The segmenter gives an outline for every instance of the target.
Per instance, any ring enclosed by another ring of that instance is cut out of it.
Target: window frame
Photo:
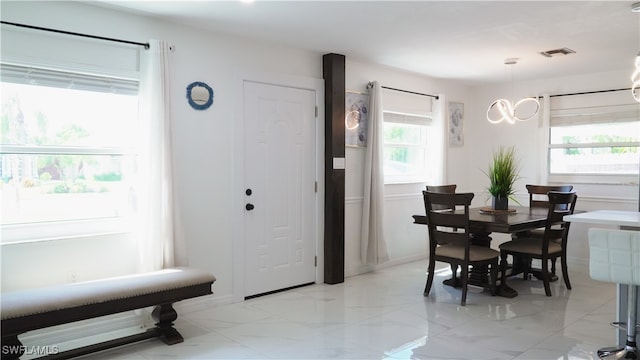
[[[27,222],[2,225],[0,244],[48,241],[98,236],[103,235],[124,234],[131,233],[135,227],[132,214],[124,214],[105,217],[87,218],[72,218],[61,220]],[[97,72],[78,71],[77,66],[69,66],[68,70],[59,66],[51,67],[34,66],[28,63],[21,64],[14,61],[3,61],[0,66],[9,66],[11,71],[21,68],[26,71],[32,70],[39,71],[44,75],[57,73],[62,74],[76,75],[85,82],[78,89],[83,91],[103,92],[107,93],[114,92],[129,95],[136,94],[139,103],[139,92],[140,86],[138,74],[133,78],[130,71],[126,76],[116,75],[111,71]],[[134,147],[86,146],[71,146],[19,144],[0,144],[0,155],[63,155],[134,156],[138,155],[140,149]],[[65,87],[55,84],[56,79],[47,79],[39,86],[50,87]],[[30,84],[27,82],[3,77],[1,82]],[[105,86],[100,90],[101,83],[113,85],[115,82],[117,88]]]
[[[429,144],[433,142],[431,138],[433,136],[433,116],[431,112],[424,114],[419,114],[409,113],[387,110],[383,110],[383,123],[390,123],[414,125],[422,127],[420,136],[421,140],[421,144],[413,144],[386,142],[383,135],[383,152],[388,147],[401,147],[417,149],[423,149],[424,153],[424,172],[420,173],[414,173],[403,175],[394,175],[384,174],[384,185],[408,184],[425,183],[430,182],[430,175],[427,166],[429,162],[429,152],[430,154]],[[386,161],[383,158],[383,169]]]
[[[592,106],[550,109],[550,118],[546,126],[546,153],[544,166],[548,183],[574,183],[620,185],[636,184],[638,174],[586,173],[551,173],[551,151],[555,149],[581,148],[624,147],[637,147],[640,154],[640,141],[634,142],[583,143],[561,144],[551,142],[551,132],[553,128],[580,125],[607,125],[625,122],[640,122],[640,111],[637,104],[619,104],[600,106]]]

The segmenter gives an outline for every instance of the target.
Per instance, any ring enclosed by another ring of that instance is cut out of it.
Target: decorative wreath
[[[186,91],[186,95],[188,102],[193,109],[200,110],[204,110],[208,108],[213,104],[214,92],[212,88],[205,83],[201,82],[193,82],[187,86]],[[201,87],[207,90],[208,94],[207,98],[194,98],[193,89],[197,87]]]

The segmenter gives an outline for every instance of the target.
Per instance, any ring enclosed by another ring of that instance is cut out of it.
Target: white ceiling
[[[340,53],[351,59],[385,65],[435,77],[482,83],[510,80],[511,73],[516,80],[542,78],[626,69],[631,73],[634,59],[640,48],[640,13],[631,12],[632,1],[258,1],[249,4],[237,1],[144,1],[101,0],[102,5],[154,16],[174,22],[225,33],[243,36],[324,53]],[[539,52],[564,47],[572,48],[577,53],[561,57],[544,58]],[[519,58],[518,64],[510,68],[504,65],[505,58]]]

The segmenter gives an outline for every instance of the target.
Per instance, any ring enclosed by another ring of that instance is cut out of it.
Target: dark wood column
[[[345,151],[345,56],[331,53],[323,55],[323,77],[325,81],[325,195],[324,230],[324,281],[328,284],[335,284],[344,282],[344,261],[345,257],[344,232],[345,184],[345,171],[344,167]]]

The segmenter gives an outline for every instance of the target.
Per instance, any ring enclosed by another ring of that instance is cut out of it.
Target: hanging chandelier
[[[638,102],[640,102],[640,52],[636,55],[635,62],[635,69],[631,77],[632,84],[632,88],[631,91],[634,99]]]
[[[514,103],[511,101],[503,98],[494,101],[487,109],[487,120],[494,125],[505,121],[510,124],[514,124],[518,121],[526,121],[535,117],[538,113],[540,109],[540,104],[537,98],[531,97],[526,97]],[[527,112],[523,118],[519,116],[518,110],[529,107],[530,106],[536,109],[528,113]],[[510,66],[517,64],[517,58],[509,58],[505,60],[504,64]],[[513,92],[513,72],[511,69],[511,76],[512,94]]]

